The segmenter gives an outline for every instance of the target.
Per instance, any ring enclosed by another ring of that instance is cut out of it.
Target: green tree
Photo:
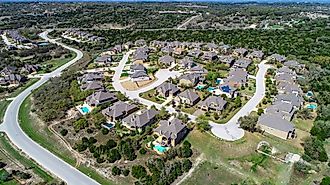
[[[147,172],[144,166],[138,165],[133,165],[132,168],[131,173],[134,178],[139,179],[143,178],[147,176]]]
[[[251,114],[247,116],[240,117],[238,121],[240,125],[241,128],[248,131],[253,132],[255,132],[257,128],[256,127],[257,122],[258,118],[258,117]]]
[[[112,169],[112,175],[116,176],[121,174],[121,169],[116,166],[115,165]]]

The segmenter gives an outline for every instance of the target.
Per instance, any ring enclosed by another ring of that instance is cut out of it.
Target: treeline
[[[330,44],[329,46],[330,31],[323,28],[312,30],[314,31],[302,29],[274,30],[233,30],[157,30],[153,31],[141,30],[95,30],[90,32],[96,35],[105,37],[108,40],[104,44],[96,45],[80,43],[78,44],[81,48],[92,49],[94,47],[106,49],[113,45],[120,44],[130,41],[134,41],[140,39],[144,39],[147,41],[157,40],[176,41],[203,42],[212,42],[229,44],[238,47],[245,47],[245,48],[262,50],[267,54],[277,53],[288,56],[292,56],[293,55],[300,59],[307,60],[314,60],[314,57],[326,56],[330,56]]]

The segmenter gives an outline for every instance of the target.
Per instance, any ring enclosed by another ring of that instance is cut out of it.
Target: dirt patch
[[[138,82],[126,81],[122,82],[121,85],[126,89],[130,91],[138,90],[139,89],[145,87],[149,85],[155,81],[157,80],[157,78],[153,76],[151,76],[151,80]]]

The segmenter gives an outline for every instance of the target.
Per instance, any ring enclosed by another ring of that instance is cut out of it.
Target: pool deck
[[[76,106],[76,109],[83,115],[87,115],[85,114],[90,113],[93,109],[93,108],[89,106],[90,105],[83,103],[85,104]],[[83,112],[82,108],[81,110],[82,107],[87,107],[89,111],[90,112]]]

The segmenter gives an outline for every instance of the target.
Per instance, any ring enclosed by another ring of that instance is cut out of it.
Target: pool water
[[[155,144],[154,149],[156,149],[158,152],[163,153],[167,150],[167,148],[160,145],[156,145]]]
[[[206,85],[197,85],[197,87],[195,87],[199,90],[202,90],[205,86]]]
[[[210,87],[206,89],[210,92],[212,92],[216,89],[214,87]]]
[[[80,108],[83,113],[89,113],[90,111],[88,107],[82,107]]]
[[[101,125],[103,126],[103,127],[110,130],[111,129],[116,125],[113,123],[106,123]]]
[[[313,110],[317,108],[317,105],[315,104],[308,104],[307,107],[309,109],[313,109]]]

